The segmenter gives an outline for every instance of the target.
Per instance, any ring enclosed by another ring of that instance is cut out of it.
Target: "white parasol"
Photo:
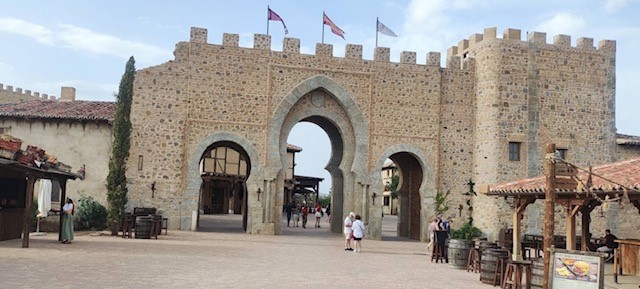
[[[51,210],[51,198],[52,184],[51,180],[47,179],[40,179],[39,188],[38,199],[37,197],[38,203],[38,210],[37,217],[42,218],[47,217],[49,210]]]

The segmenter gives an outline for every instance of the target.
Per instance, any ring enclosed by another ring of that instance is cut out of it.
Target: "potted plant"
[[[451,229],[451,239],[449,240],[448,253],[450,267],[458,269],[466,269],[470,249],[473,244],[473,239],[482,235],[482,231],[476,227],[470,222],[466,222],[459,230]]]

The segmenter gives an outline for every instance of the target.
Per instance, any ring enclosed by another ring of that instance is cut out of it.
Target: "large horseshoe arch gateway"
[[[269,162],[273,162],[274,171],[275,189],[272,194],[274,234],[282,234],[281,222],[276,221],[281,219],[283,201],[285,169],[287,160],[285,148],[287,138],[294,125],[300,122],[310,122],[316,124],[326,132],[329,137],[331,145],[331,157],[325,168],[331,175],[332,200],[331,231],[337,233],[342,232],[342,220],[345,214],[351,211],[364,212],[368,211],[367,202],[356,197],[367,191],[366,157],[357,156],[368,156],[368,126],[362,117],[362,113],[349,94],[332,80],[325,76],[319,75],[303,81],[285,97],[276,111],[275,116],[270,124]]]

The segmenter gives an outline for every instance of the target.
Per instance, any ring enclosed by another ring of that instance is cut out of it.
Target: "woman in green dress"
[[[67,244],[71,243],[73,239],[73,218],[75,206],[73,201],[71,198],[67,198],[67,202],[63,207],[63,212],[62,235],[62,243]]]

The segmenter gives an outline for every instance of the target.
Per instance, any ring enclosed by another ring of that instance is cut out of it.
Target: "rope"
[[[588,179],[587,184],[577,177],[578,176],[571,177],[578,182],[583,187],[578,190],[589,194],[600,203],[605,203],[623,200],[629,200],[628,192],[629,190],[637,192],[640,192],[640,190],[624,185],[600,175],[593,173],[591,169],[587,170],[565,160],[560,156],[558,151],[555,153],[545,154],[545,159],[549,159],[554,163],[563,162],[569,165],[578,170],[580,170],[588,173]],[[592,176],[598,177],[610,183],[617,185],[622,188],[623,192],[623,196],[621,198],[616,192],[616,197],[612,199],[607,195],[604,200],[597,196],[597,194],[592,190],[591,185],[592,181],[591,180]]]

